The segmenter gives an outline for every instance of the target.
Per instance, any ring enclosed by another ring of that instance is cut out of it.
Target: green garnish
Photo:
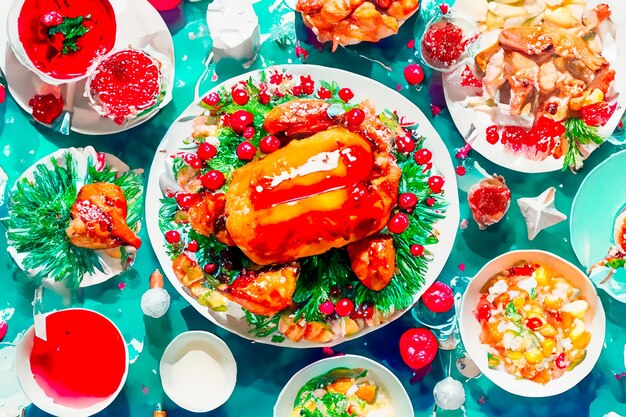
[[[598,130],[596,127],[588,126],[582,119],[570,118],[565,123],[565,137],[568,142],[568,149],[564,158],[564,162],[562,170],[569,168],[576,170],[582,166],[584,158],[579,148],[579,145],[586,145],[592,143],[592,142],[599,145],[603,143],[604,139],[598,134]]]
[[[509,318],[513,320],[520,320],[522,317],[519,313],[516,307],[513,303],[514,302],[509,302],[506,307],[505,313],[507,318]]]
[[[626,259],[622,259],[614,258],[607,261],[606,265],[611,268],[614,269],[616,269],[621,268],[626,266]]]
[[[51,26],[48,30],[48,35],[51,37],[57,34],[62,34],[64,37],[61,50],[62,54],[66,55],[72,52],[76,52],[80,49],[77,44],[77,40],[90,31],[90,28],[84,24],[85,20],[91,19],[91,15],[84,16],[78,16],[74,18],[63,17],[63,21],[59,25]]]

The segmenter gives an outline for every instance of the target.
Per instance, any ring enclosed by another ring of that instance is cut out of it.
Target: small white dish
[[[569,262],[551,253],[539,250],[520,250],[508,252],[495,258],[483,267],[470,282],[463,297],[459,322],[461,336],[465,349],[482,373],[495,384],[506,391],[524,397],[547,397],[560,394],[570,389],[576,385],[591,372],[601,354],[604,342],[606,326],[604,309],[593,284],[583,272]],[[473,313],[481,296],[480,291],[490,278],[502,271],[507,269],[522,260],[535,262],[547,266],[564,277],[581,290],[583,297],[589,304],[589,308],[584,317],[585,325],[591,335],[591,340],[587,348],[587,354],[584,360],[572,370],[544,385],[530,380],[518,379],[504,370],[492,369],[488,366],[487,346],[480,342],[481,326]]]
[[[396,416],[401,417],[413,416],[414,412],[410,398],[399,380],[390,370],[379,363],[365,357],[356,355],[343,355],[320,360],[298,371],[287,383],[281,392],[274,407],[273,417],[292,417],[295,399],[300,389],[313,378],[339,367],[352,368],[362,368],[368,371],[368,376],[381,386],[394,408]]]
[[[117,389],[113,394],[105,398],[101,401],[88,407],[80,408],[74,408],[63,405],[56,402],[46,394],[36,381],[31,369],[30,358],[34,343],[35,333],[35,326],[33,325],[26,332],[21,340],[17,343],[16,358],[16,367],[18,380],[23,391],[28,398],[34,405],[47,413],[57,416],[70,417],[87,417],[95,414],[103,410],[111,404],[119,394],[124,386],[127,378],[129,365],[129,355],[127,345],[123,342],[125,355],[125,368],[124,373]],[[107,320],[117,331],[121,340],[124,340],[120,330],[115,324],[106,317],[92,310],[75,308],[67,310],[86,310]],[[45,313],[46,317],[56,312]]]
[[[171,341],[165,350],[160,362],[160,371],[162,386],[169,398],[182,408],[189,411],[199,413],[206,412],[216,409],[227,401],[231,395],[236,385],[237,368],[236,363],[231,351],[223,340],[211,333],[202,331],[189,331],[179,335]]]

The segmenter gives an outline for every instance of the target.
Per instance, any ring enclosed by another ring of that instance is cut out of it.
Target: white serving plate
[[[446,146],[426,117],[418,108],[406,98],[382,84],[368,78],[345,71],[337,69],[311,65],[283,65],[275,68],[283,69],[296,76],[303,75],[311,75],[315,81],[324,80],[330,82],[335,81],[342,86],[351,88],[355,95],[354,102],[370,99],[379,112],[385,109],[397,109],[400,115],[406,115],[408,119],[419,124],[418,132],[427,138],[425,144],[433,153],[433,165],[445,178],[444,192],[449,203],[445,218],[436,224],[440,240],[436,245],[430,245],[429,249],[434,255],[434,260],[430,263],[423,288],[415,297],[415,303],[424,291],[434,282],[443,268],[451,252],[456,235],[460,216],[455,172]],[[199,304],[195,299],[188,295],[174,273],[172,263],[165,250],[165,239],[159,228],[159,212],[161,205],[160,200],[163,196],[158,180],[166,173],[166,162],[170,156],[178,151],[183,139],[189,137],[193,130],[193,119],[202,113],[202,109],[193,102],[172,125],[159,146],[150,171],[147,191],[146,206],[147,228],[151,243],[163,270],[174,287],[197,311],[214,323],[244,338],[270,344],[287,347],[305,348],[336,345],[347,339],[339,338],[325,344],[305,342],[294,342],[287,339],[281,343],[271,342],[271,337],[261,338],[251,335],[242,309],[238,304],[228,301],[228,310],[224,312],[216,312]],[[216,91],[223,86],[230,86],[258,73],[254,71],[225,81],[210,91]],[[359,337],[383,326],[367,327],[349,339]],[[388,323],[398,318],[409,309],[396,312]]]

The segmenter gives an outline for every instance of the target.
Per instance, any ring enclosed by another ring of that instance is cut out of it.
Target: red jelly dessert
[[[434,67],[449,67],[458,61],[465,50],[466,46],[463,30],[458,26],[446,20],[442,20],[431,25],[427,30],[422,39],[421,45],[422,55],[423,59],[430,65]]]
[[[48,124],[52,124],[55,118],[61,114],[64,104],[62,98],[55,95],[55,94],[50,93],[43,95],[38,94],[29,101],[29,105],[32,109],[32,116],[41,123]]]
[[[503,218],[509,207],[511,198],[511,193],[509,189],[506,185],[503,177],[494,175],[494,177],[483,180],[471,187],[468,193],[468,202],[474,219],[481,230],[500,221]]]
[[[110,118],[120,125],[131,118],[137,117],[155,107],[162,99],[161,88],[162,80],[161,63],[143,51],[128,49],[112,54],[99,63],[89,81],[86,88],[94,108],[102,115]]]
[[[80,77],[86,74],[95,58],[108,52],[113,48],[116,37],[116,20],[113,8],[108,0],[25,0],[18,18],[18,36],[28,58],[37,69],[55,79],[66,80]]]
[[[71,309],[51,313],[46,318],[46,340],[35,337],[30,359],[30,364],[35,380],[45,393],[57,403],[70,407],[85,408],[98,403],[114,394],[123,381],[126,370],[127,356],[124,340],[114,325],[107,319],[91,310]]]

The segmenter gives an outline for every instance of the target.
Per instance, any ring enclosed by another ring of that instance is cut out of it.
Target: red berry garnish
[[[231,95],[234,102],[239,105],[244,105],[248,102],[249,98],[249,95],[244,89],[238,88],[232,91]]]
[[[184,209],[190,207],[201,200],[200,194],[197,194],[178,192],[175,196],[176,201],[178,206]]]
[[[342,298],[336,303],[335,307],[335,311],[338,315],[342,317],[346,317],[348,316],[353,312],[354,308],[354,304],[351,300],[346,298]]]
[[[180,242],[180,234],[178,231],[174,230],[170,230],[165,233],[165,238],[168,243],[173,244]]]
[[[199,169],[203,166],[203,161],[195,154],[190,153],[182,154],[182,158],[191,168],[195,169]]]
[[[224,185],[225,181],[225,177],[223,173],[219,171],[215,170],[210,170],[200,178],[203,186],[210,191],[214,191],[220,188]]]
[[[399,196],[398,201],[398,205],[401,209],[408,210],[409,210],[413,208],[417,205],[418,201],[418,199],[416,195],[412,193],[404,193]]]
[[[320,99],[330,99],[332,96],[331,91],[323,87],[320,87],[318,90],[317,94]]]
[[[262,153],[267,154],[271,153],[279,149],[281,144],[280,140],[276,136],[268,135],[261,139],[259,143],[259,146]]]
[[[212,107],[217,105],[222,100],[217,92],[211,92],[201,99],[207,105]]]
[[[292,87],[292,94],[295,96],[301,96],[303,93],[302,87],[300,85],[296,85]]]
[[[449,10],[449,5],[445,3],[441,3],[439,6],[440,9],[443,14],[447,14]]]
[[[308,57],[308,52],[303,48],[299,45],[297,45],[295,49],[295,53],[296,57],[300,59],[302,62],[306,62],[306,61]]]
[[[245,110],[238,110],[230,115],[229,119],[229,123],[232,129],[236,131],[242,131],[246,127],[252,124],[254,120],[253,114]]]
[[[216,156],[217,152],[217,148],[213,145],[209,143],[205,142],[204,142],[199,145],[197,152],[197,156],[201,159],[205,161],[209,160]]]
[[[29,105],[32,109],[32,116],[41,123],[48,124],[52,124],[55,118],[60,115],[63,109],[63,99],[51,93],[44,95],[37,95],[29,101]]]
[[[431,331],[425,328],[417,328],[408,330],[402,334],[399,343],[401,356],[403,360],[410,368],[415,370],[423,368],[432,362],[436,355],[438,348],[438,341]]]
[[[483,322],[488,320],[491,316],[491,311],[493,306],[490,302],[485,301],[480,304],[479,304],[477,308],[474,312],[474,315],[478,321],[482,323]]]
[[[466,173],[466,168],[463,166],[458,166],[457,165],[456,170],[457,175],[462,176],[464,176]]]
[[[347,120],[348,124],[355,126],[361,125],[365,119],[365,113],[362,109],[358,108],[354,108],[354,109],[349,110],[346,115]]]
[[[40,19],[40,23],[47,27],[55,26],[60,25],[63,21],[63,16],[57,12],[55,11],[49,11],[41,16]]]
[[[300,85],[303,93],[307,95],[312,95],[315,91],[315,84],[311,77],[312,76],[300,76]]]
[[[334,313],[335,311],[335,307],[332,302],[333,301],[327,300],[320,304],[318,308],[321,313],[325,315],[330,315]]]
[[[424,79],[424,73],[422,68],[419,64],[413,63],[414,64],[407,65],[404,69],[404,76],[407,82],[411,85],[417,85],[422,83]]]
[[[212,263],[209,263],[204,265],[203,269],[206,274],[210,275],[214,274],[217,270],[218,269],[216,264]]]
[[[242,135],[245,139],[252,139],[254,136],[256,132],[255,128],[252,126],[248,126],[244,128]]]
[[[374,308],[371,304],[367,303],[365,303],[358,306],[356,307],[354,311],[351,315],[351,318],[356,319],[367,319],[365,320],[372,318],[374,314]]]
[[[269,103],[271,99],[271,95],[268,93],[264,91],[259,93],[259,102],[262,104],[267,104]]]
[[[436,175],[429,177],[428,182],[429,188],[430,188],[432,192],[437,193],[441,192],[444,185],[445,181],[441,176]]]
[[[454,305],[454,294],[452,290],[449,286],[442,282],[437,281],[430,286],[422,296],[422,300],[427,308],[433,312],[438,313],[448,312]]]
[[[430,197],[425,200],[426,205],[428,205],[430,207],[434,206],[435,202],[436,202],[435,198],[431,197]]]
[[[248,141],[244,141],[237,146],[236,152],[239,159],[243,161],[249,161],[253,159],[256,153],[257,149],[252,143]]]
[[[350,101],[354,96],[354,94],[351,89],[347,88],[343,88],[339,90],[338,93],[339,98],[346,102]]]
[[[197,252],[199,247],[198,244],[199,243],[195,240],[191,240],[187,245],[187,251],[192,252]]]
[[[414,156],[414,160],[420,165],[424,165],[428,163],[432,160],[432,152],[425,148],[419,150],[415,152]]]
[[[423,256],[424,252],[424,246],[418,244],[414,244],[410,246],[410,252],[412,256],[418,257]]]
[[[415,143],[412,139],[411,137],[404,135],[406,136],[400,136],[396,137],[396,147],[399,152],[404,154],[412,152],[415,148]]]
[[[409,225],[409,220],[408,216],[404,213],[396,213],[389,221],[387,226],[390,232],[397,234],[403,233],[407,229]]]
[[[490,126],[486,129],[486,139],[488,143],[493,145],[494,144],[498,143],[499,139],[498,126],[494,125]]]
[[[543,324],[542,320],[536,317],[530,317],[526,322],[526,326],[530,329],[534,331],[539,329]]]

